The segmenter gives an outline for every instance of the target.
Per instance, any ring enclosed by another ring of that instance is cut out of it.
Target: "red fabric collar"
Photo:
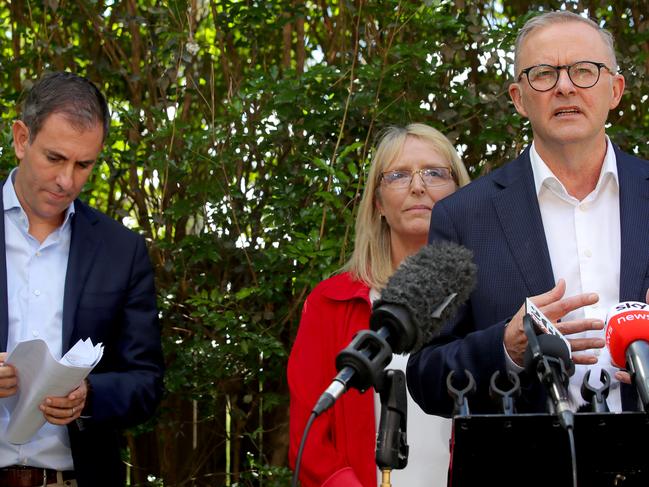
[[[356,299],[362,299],[372,306],[369,297],[370,288],[364,282],[353,279],[348,271],[334,276],[326,280],[321,283],[322,289],[321,288],[322,295],[330,299],[338,301],[346,301]]]

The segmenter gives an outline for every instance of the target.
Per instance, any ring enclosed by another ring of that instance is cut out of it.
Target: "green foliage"
[[[631,1],[530,2],[394,1],[200,0],[196,2],[144,0],[68,2],[15,0],[0,5],[0,64],[0,134],[0,166],[5,174],[15,163],[11,147],[11,125],[23,88],[45,70],[66,69],[82,73],[100,85],[109,97],[114,118],[107,146],[84,196],[93,205],[146,235],[156,272],[166,357],[168,395],[155,424],[155,432],[130,437],[133,484],[173,485],[287,485],[287,391],[285,365],[306,293],[345,262],[352,248],[353,224],[373,143],[379,131],[390,124],[428,123],[446,132],[460,150],[473,178],[489,171],[515,156],[530,138],[529,127],[514,111],[506,92],[513,68],[512,42],[530,10],[566,7],[601,18],[619,40],[619,61],[628,83],[621,107],[611,115],[610,136],[624,148],[649,157],[646,136],[649,121],[646,109],[649,30],[645,11]]]

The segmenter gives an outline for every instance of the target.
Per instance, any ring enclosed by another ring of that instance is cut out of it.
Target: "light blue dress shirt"
[[[70,205],[66,212],[63,224],[53,232],[41,243],[29,234],[29,221],[15,193],[13,182],[17,169],[13,169],[3,188],[3,193],[8,299],[8,335],[7,352],[11,352],[19,342],[39,338],[45,340],[56,360],[62,357],[62,319],[65,282],[71,235],[71,220],[74,214],[74,205]],[[12,465],[24,465],[61,470],[74,470],[67,428],[46,423],[33,438],[25,445],[14,445],[7,442],[4,434],[0,434],[0,467]],[[15,397],[0,399],[0,433],[5,431],[15,402]]]

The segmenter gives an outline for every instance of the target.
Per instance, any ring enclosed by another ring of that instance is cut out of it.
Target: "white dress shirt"
[[[570,195],[539,155],[533,143],[530,152],[530,157],[543,225],[555,282],[562,278],[566,281],[565,297],[592,292],[599,294],[598,303],[574,311],[565,316],[562,321],[589,318],[596,318],[605,321],[607,311],[619,301],[621,249],[621,236],[619,198],[619,185],[615,153],[611,143],[607,137],[607,150],[596,188],[581,201]],[[585,403],[580,391],[585,371],[591,370],[590,384],[599,385],[600,369],[605,368],[611,377],[611,387],[607,401],[611,411],[621,411],[620,382],[613,376],[618,369],[612,365],[610,355],[607,348],[587,351],[598,355],[598,363],[592,366],[576,365],[575,375],[570,379],[569,394],[573,408]],[[605,330],[592,330],[570,335],[571,338],[599,337],[604,338]]]
[[[74,213],[74,204],[68,208],[63,224],[48,236],[42,244],[28,233],[29,225],[27,217],[17,198],[13,184],[16,168],[4,184],[2,193],[4,208],[5,239],[7,272],[8,312],[9,319],[7,352],[11,352],[19,342],[39,338],[45,340],[56,360],[62,357],[62,320],[64,289],[71,235],[71,219]],[[46,422],[33,438],[25,445],[14,445],[7,442],[4,434],[0,434],[0,467],[12,465],[24,465],[61,470],[73,470],[73,464],[66,426],[57,426]],[[0,432],[5,432],[17,396],[0,399]]]

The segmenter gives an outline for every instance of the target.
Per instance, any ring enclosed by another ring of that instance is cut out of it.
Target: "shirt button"
[[[38,257],[42,256],[41,255],[41,252],[39,251],[38,251],[34,254]]]
[[[578,206],[578,208],[582,211],[586,211],[588,208],[588,204],[584,203],[583,203]]]
[[[584,255],[588,258],[592,257],[592,253],[591,250],[587,249],[586,251],[585,249]]]
[[[32,335],[35,337],[39,336],[39,332],[37,330],[33,330],[35,331],[32,331]]]
[[[38,289],[34,290],[34,295],[39,296],[40,296],[41,293],[40,290],[36,290]]]

